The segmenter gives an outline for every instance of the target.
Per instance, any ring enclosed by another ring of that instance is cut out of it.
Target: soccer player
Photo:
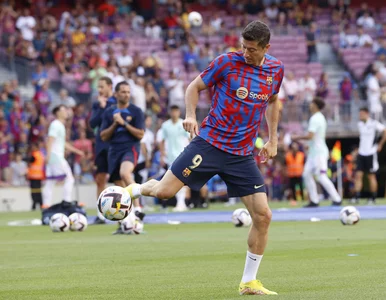
[[[65,123],[68,117],[67,107],[63,105],[59,105],[52,110],[56,118],[50,125],[48,131],[46,166],[46,181],[43,190],[43,209],[51,205],[52,192],[57,180],[64,179],[63,192],[63,200],[69,204],[71,203],[73,186],[75,181],[70,167],[64,156],[66,149],[83,157],[84,153],[71,145],[70,143],[66,142],[66,134]]]
[[[176,105],[172,105],[170,108],[170,119],[164,122],[161,127],[162,135],[162,142],[160,143],[161,159],[167,157],[167,164],[172,164],[177,158],[184,149],[184,148],[189,142],[189,133],[185,131],[183,125],[183,121],[180,117],[181,113],[180,108]],[[180,212],[188,210],[185,201],[187,191],[185,186],[178,191],[175,196],[177,201],[176,206],[172,211],[178,211]],[[161,165],[165,164],[161,161]]]
[[[369,205],[374,203],[377,195],[378,185],[376,176],[379,166],[377,153],[381,152],[382,148],[386,141],[386,127],[381,123],[369,117],[369,110],[366,108],[361,108],[359,114],[359,119],[358,126],[360,138],[357,161],[357,168],[355,176],[355,195],[351,202],[356,203],[359,201],[361,191],[364,183],[362,182],[364,173],[367,173],[371,195],[371,197],[368,201]],[[377,143],[377,133],[383,133],[381,140]]]
[[[128,83],[124,81],[117,84],[115,90],[115,96],[117,100],[117,105],[111,106],[104,112],[100,135],[103,142],[110,141],[108,152],[108,172],[110,176],[110,181],[120,186],[125,186],[135,182],[132,174],[137,163],[138,156],[140,149],[140,141],[144,135],[144,115],[141,109],[130,102],[130,88]],[[141,211],[139,203],[139,199],[135,199],[134,203],[136,216],[141,219],[145,216]]]
[[[185,184],[194,190],[199,190],[210,178],[217,174],[226,182],[230,197],[240,197],[250,214],[253,221],[248,238],[248,248],[244,271],[239,288],[239,294],[277,294],[263,287],[262,283],[255,278],[267,243],[269,225],[271,220],[271,211],[268,205],[266,190],[263,178],[253,158],[252,153],[260,124],[264,114],[269,128],[269,140],[263,147],[260,153],[266,160],[276,156],[278,139],[277,130],[279,115],[278,93],[283,78],[284,68],[281,62],[267,53],[270,46],[270,31],[267,25],[259,21],[253,21],[243,29],[241,40],[242,50],[221,55],[214,59],[208,67],[190,83],[186,91],[186,117],[183,123],[184,129],[190,133],[191,137],[196,136],[174,162],[161,181],[151,180],[142,185],[132,184],[126,188],[134,198],[144,195],[165,199],[172,198]],[[196,110],[200,91],[214,87],[211,109],[199,128],[196,118]]]
[[[329,152],[329,150],[326,144],[325,139],[327,127],[327,122],[321,111],[325,107],[325,103],[322,98],[315,97],[310,104],[309,108],[312,115],[309,121],[308,132],[306,135],[292,137],[292,141],[301,140],[309,140],[309,148],[307,158],[303,172],[303,177],[309,196],[310,203],[304,207],[315,207],[319,206],[319,199],[317,191],[317,187],[314,179],[314,175],[319,183],[320,183],[330,196],[332,200],[332,205],[337,206],[341,206],[341,198],[334,185],[328,177],[327,175]]]
[[[97,168],[96,173],[95,179],[97,186],[97,200],[101,193],[105,188],[108,176],[108,165],[107,158],[109,143],[107,142],[103,142],[100,137],[100,130],[102,123],[102,116],[105,110],[110,106],[116,104],[116,100],[113,95],[112,80],[108,77],[101,77],[98,81],[98,101],[93,104],[91,117],[89,122],[92,129],[97,129],[96,137],[95,150],[95,164]],[[103,224],[105,220],[104,216],[97,210],[98,214],[95,223],[99,224]]]

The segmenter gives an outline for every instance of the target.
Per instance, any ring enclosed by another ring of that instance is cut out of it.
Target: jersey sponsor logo
[[[184,177],[188,177],[191,173],[192,172],[189,168],[185,168],[182,172],[182,174]]]
[[[267,101],[269,99],[269,95],[267,94],[260,94],[252,92],[250,92],[249,97],[253,99],[262,100]]]
[[[241,99],[243,99],[247,98],[249,90],[244,87],[239,87],[236,92],[236,96]]]
[[[266,84],[269,85],[271,85],[273,81],[273,80],[272,76],[267,76],[266,80]]]

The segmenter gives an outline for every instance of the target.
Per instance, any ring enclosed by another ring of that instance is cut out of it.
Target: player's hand
[[[383,146],[382,145],[378,145],[377,147],[377,151],[379,154],[382,150]]]
[[[190,137],[193,138],[193,137],[198,135],[198,126],[197,121],[196,119],[191,117],[187,117],[183,122],[183,126],[185,130],[186,131],[190,133]]]
[[[291,135],[291,141],[297,141],[299,139],[298,135]]]
[[[77,153],[81,158],[85,157],[85,153],[82,151],[78,151]]]
[[[98,101],[101,108],[105,108],[107,103],[107,97],[100,95],[98,97]]]
[[[260,162],[264,163],[268,161],[268,159],[270,159],[276,156],[277,154],[277,144],[278,144],[277,140],[275,141],[268,141],[263,147],[259,153],[259,156],[263,156],[265,158]]]
[[[115,113],[113,116],[114,121],[118,123],[119,125],[123,126],[125,122],[122,117],[120,113]]]

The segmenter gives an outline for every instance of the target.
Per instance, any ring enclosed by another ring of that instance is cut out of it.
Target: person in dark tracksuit
[[[96,174],[95,179],[97,186],[97,199],[103,190],[105,189],[108,176],[108,166],[107,157],[108,153],[109,142],[105,142],[101,140],[100,135],[100,130],[102,123],[102,116],[106,109],[112,105],[116,105],[116,100],[113,94],[113,87],[112,80],[108,77],[101,77],[98,82],[98,101],[93,104],[91,117],[89,121],[91,128],[98,130],[96,134],[95,151],[95,158]],[[98,215],[95,221],[97,223],[104,223],[105,219],[103,215],[97,209]]]

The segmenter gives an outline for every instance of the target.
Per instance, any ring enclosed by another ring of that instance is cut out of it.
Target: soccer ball
[[[62,213],[56,213],[50,218],[49,225],[52,231],[55,232],[64,232],[69,230],[70,224],[69,218],[64,214]]]
[[[194,27],[200,27],[203,21],[202,15],[198,12],[194,11],[192,12],[190,12],[188,16],[189,23]]]
[[[85,231],[88,225],[87,218],[82,214],[78,213],[74,213],[69,216],[70,224],[70,230],[73,231]]]
[[[360,218],[360,214],[358,210],[353,206],[345,206],[340,212],[340,219],[342,224],[345,225],[353,225],[359,222]]]
[[[136,218],[133,230],[134,234],[138,234],[137,235],[142,233],[143,232],[144,224],[142,221],[137,218]]]
[[[234,211],[232,215],[232,223],[237,227],[247,227],[251,225],[252,221],[252,219],[247,209],[243,208],[239,208]]]
[[[114,221],[119,221],[125,219],[129,214],[132,208],[132,201],[130,196],[128,192],[124,188],[117,186],[110,186],[103,191],[98,198],[98,202],[97,206],[100,213],[107,219]]]
[[[138,234],[142,233],[144,225],[142,221],[136,217],[135,216],[134,214],[130,213],[128,217],[124,219],[121,223],[121,228],[124,234]]]

